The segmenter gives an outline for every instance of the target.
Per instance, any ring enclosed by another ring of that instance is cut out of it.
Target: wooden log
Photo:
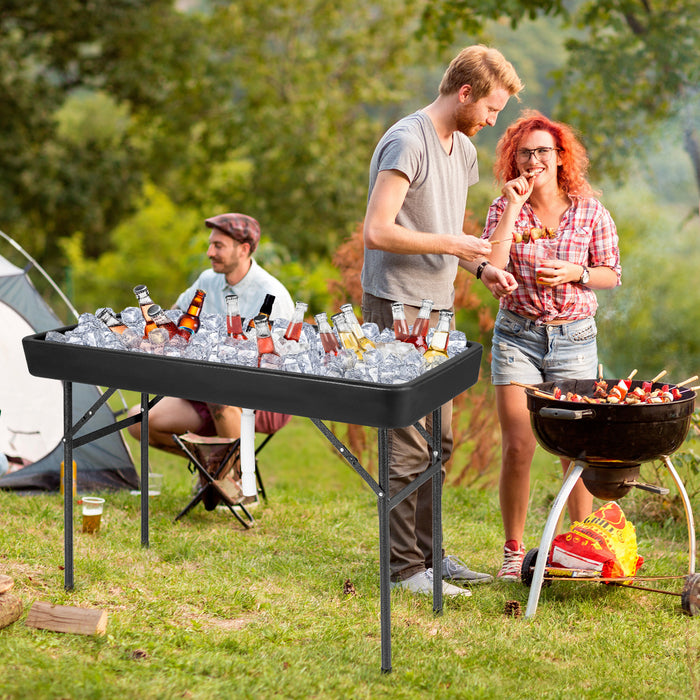
[[[26,626],[60,632],[93,635],[102,635],[106,632],[107,616],[106,611],[66,606],[59,606],[37,600],[32,606],[27,617]]]
[[[0,594],[0,629],[6,627],[15,621],[21,616],[23,609],[22,601],[17,597],[9,593]]]
[[[13,579],[9,576],[0,573],[0,594],[3,594],[10,590],[13,587],[14,583]]]

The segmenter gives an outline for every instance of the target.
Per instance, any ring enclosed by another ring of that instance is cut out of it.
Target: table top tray
[[[248,367],[237,365],[162,356],[146,353],[106,349],[45,341],[47,331],[24,337],[23,346],[29,372],[35,376],[134,391],[278,412],[332,421],[387,428],[405,427],[412,424],[472,386],[478,379],[483,347],[470,341],[464,351],[409,382],[391,385]],[[55,329],[64,333],[76,326]]]

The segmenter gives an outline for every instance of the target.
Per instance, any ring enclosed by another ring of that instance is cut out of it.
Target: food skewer
[[[598,366],[598,373],[599,381],[602,382],[603,380],[603,366],[601,362]]]
[[[552,399],[556,398],[554,394],[548,393],[543,391],[537,387],[533,385],[526,384],[511,380],[510,384],[521,387],[526,389],[530,389],[538,396],[544,398],[548,398]]]
[[[667,370],[664,369],[657,375],[652,379],[651,380],[651,384],[655,383],[661,378],[667,374]]]

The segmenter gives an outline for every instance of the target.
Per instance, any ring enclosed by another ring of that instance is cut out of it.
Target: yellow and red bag
[[[554,538],[549,557],[549,565],[554,568],[575,569],[598,571],[603,578],[634,576],[643,563],[643,558],[637,554],[636,532],[632,523],[627,520],[622,510],[616,502],[609,502],[585,518],[582,523],[576,522],[571,531],[561,534]]]

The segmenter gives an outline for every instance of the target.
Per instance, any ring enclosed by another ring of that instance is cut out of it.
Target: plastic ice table
[[[440,433],[441,416],[440,407],[476,383],[483,349],[481,344],[470,342],[463,352],[409,382],[392,385],[349,380],[161,356],[153,354],[105,349],[46,341],[45,332],[23,338],[23,346],[29,371],[33,375],[62,381],[64,394],[64,462],[71,464],[73,449],[138,421],[142,421],[141,474],[148,474],[148,410],[165,395],[285,413],[308,417],[373,491],[377,497],[379,532],[381,642],[381,670],[391,672],[390,579],[389,512],[430,478],[432,482],[433,506],[434,571],[441,571],[442,529],[442,497]],[[389,497],[388,429],[415,425],[430,447],[433,462],[421,475],[397,494]],[[377,427],[378,475],[376,481],[323,422],[324,420]],[[116,390],[131,390],[141,393],[141,414],[89,433],[82,430],[94,413]],[[64,489],[64,525],[65,589],[73,589],[72,472],[66,469]],[[75,382],[93,384],[108,388],[93,407],[73,425],[72,386]],[[148,479],[141,479],[141,543],[148,548]],[[442,611],[442,578],[435,576],[433,592],[433,607],[436,614]],[[432,412],[434,435],[429,434],[419,421]],[[64,333],[76,326],[56,329]]]

